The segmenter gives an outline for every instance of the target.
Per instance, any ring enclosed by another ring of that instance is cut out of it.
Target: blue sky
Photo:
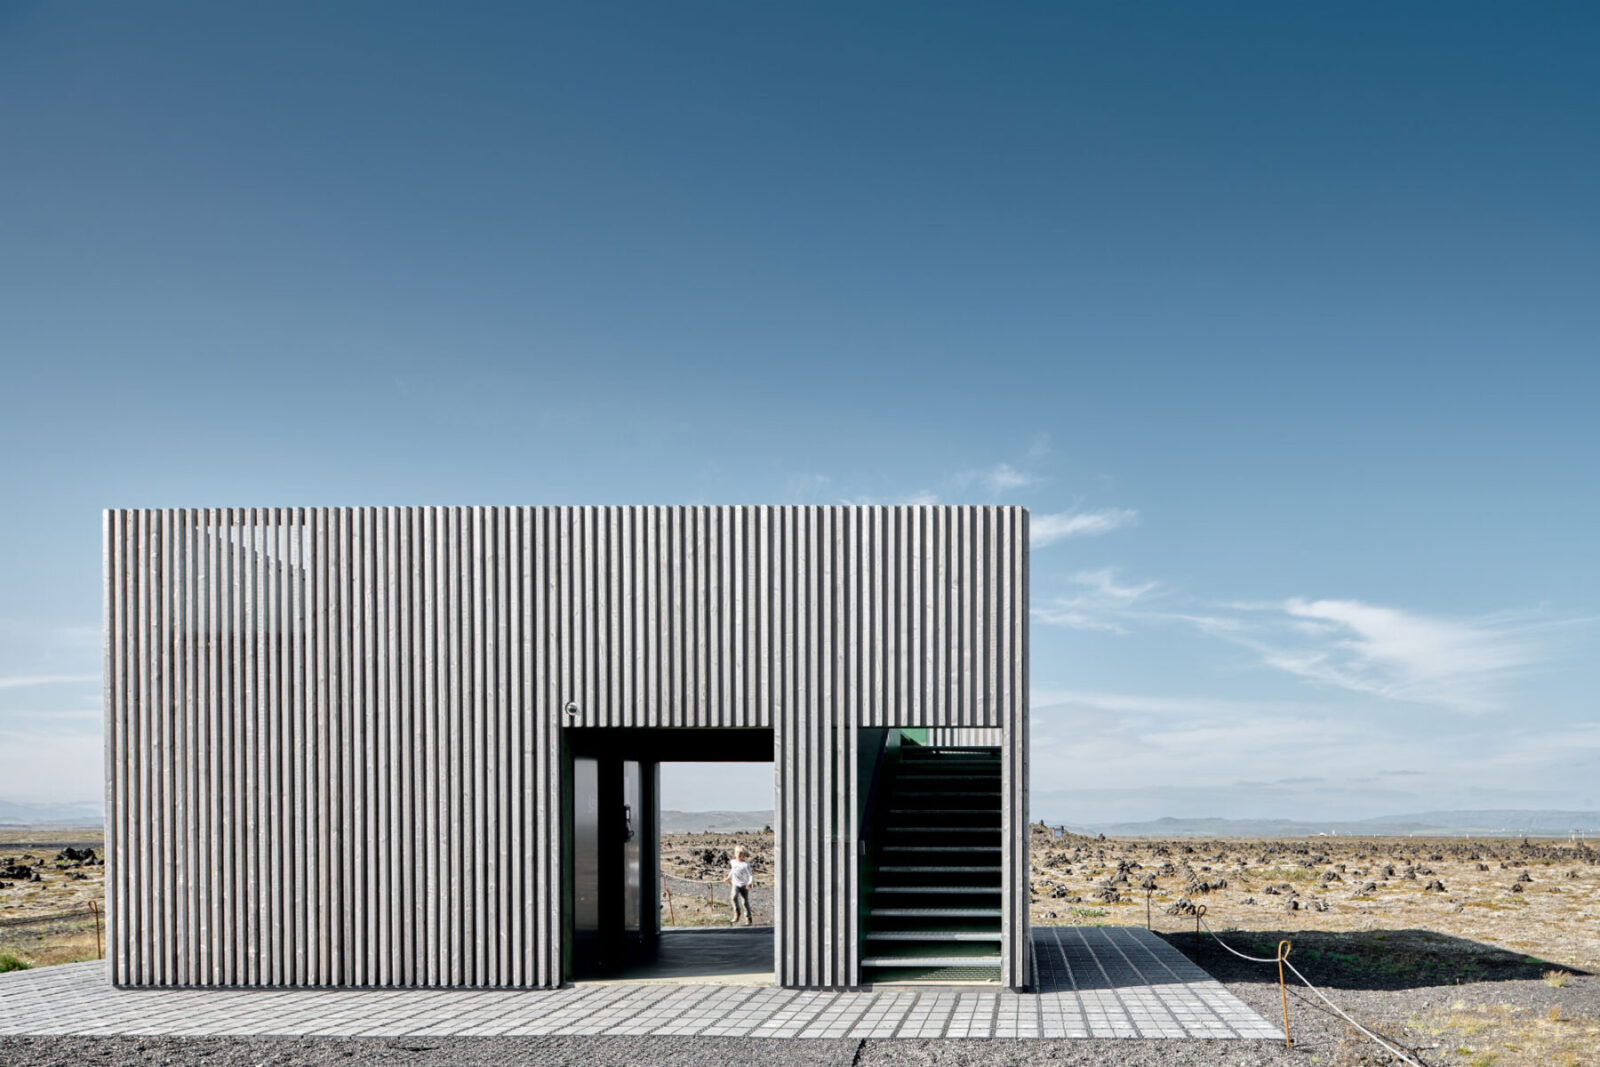
[[[1599,21],[1588,4],[665,5],[0,5],[0,556],[0,797],[72,801],[98,796],[99,509],[109,506],[377,503],[1016,502],[1033,509],[1034,813],[1077,823],[1161,815],[1348,817],[1441,807],[1600,806],[1597,538],[1600,387]],[[677,807],[760,807],[684,788]]]

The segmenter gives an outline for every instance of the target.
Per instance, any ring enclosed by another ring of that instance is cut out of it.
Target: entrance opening
[[[574,728],[565,731],[564,910],[568,932],[565,972],[571,980],[772,984],[774,976],[772,786],[773,731],[769,729],[633,728]],[[745,846],[756,883],[751,892],[754,923],[735,927],[728,875],[735,847]],[[707,809],[723,797],[729,807]]]
[[[673,763],[661,764],[661,839],[658,859],[662,891],[660,954],[652,971],[663,977],[691,976],[724,984],[771,984],[774,980],[774,896],[773,765],[769,763]],[[736,901],[731,882],[735,861],[744,863],[752,882]]]

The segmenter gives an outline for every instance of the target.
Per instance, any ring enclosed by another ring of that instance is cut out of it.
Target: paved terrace
[[[334,1036],[339,1037],[590,1035],[657,1035],[797,1038],[1200,1038],[1282,1040],[1282,1033],[1165,942],[1140,928],[1044,927],[1033,933],[1039,993],[1021,995],[997,990],[881,988],[865,992],[813,992],[749,985],[598,983],[551,991],[325,990],[119,990],[110,986],[103,962],[57,966],[0,975],[0,1035]]]

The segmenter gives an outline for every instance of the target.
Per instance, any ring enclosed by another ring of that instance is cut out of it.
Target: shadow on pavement
[[[1540,979],[1553,970],[1582,975],[1586,972],[1483,943],[1419,929],[1359,931],[1217,931],[1218,936],[1236,950],[1257,957],[1274,957],[1279,940],[1291,941],[1290,961],[1313,983],[1324,988],[1360,990],[1399,990],[1468,983]],[[1235,958],[1202,930],[1198,944],[1193,932],[1157,932],[1159,936],[1221,981],[1278,983],[1278,967]]]

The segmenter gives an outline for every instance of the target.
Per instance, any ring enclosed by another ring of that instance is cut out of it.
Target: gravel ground
[[[662,872],[661,883],[671,890],[680,905],[690,901],[701,902],[707,900],[708,886],[711,891],[711,898],[723,912],[731,908],[730,889],[729,884],[718,882],[692,881]],[[750,892],[751,909],[757,925],[771,925],[774,912],[773,891],[770,885],[755,885]],[[662,924],[667,924],[667,910],[664,903],[662,909]]]
[[[1471,1062],[1471,1057],[1453,1051],[1461,1042],[1454,1036],[1441,1037],[1416,1027],[1419,1017],[1449,1011],[1453,1005],[1515,1005],[1538,1017],[1557,1007],[1566,1016],[1600,1017],[1600,976],[1574,977],[1565,988],[1553,988],[1539,981],[1494,982],[1393,990],[1324,990],[1337,1005],[1367,1027],[1427,1065]],[[1398,1062],[1339,1018],[1303,986],[1289,991],[1290,1030],[1299,1052],[1322,1057],[1312,1061],[1336,1065],[1388,1064]],[[1281,1021],[1282,1011],[1277,984],[1229,983],[1228,988],[1267,1018]],[[1586,1058],[1571,1062],[1593,1065],[1600,1064],[1599,1046]],[[1306,1062],[1290,1058],[1262,1062]]]
[[[388,1039],[77,1037],[0,1038],[0,1064],[90,1064],[221,1065],[225,1067],[282,1067],[293,1064],[371,1064],[413,1067],[505,1067],[524,1063],[538,1067],[699,1067],[710,1062],[722,1067],[883,1067],[1049,1064],[1089,1067],[1390,1067],[1398,1061],[1344,1023],[1302,987],[1288,995],[1294,1050],[1275,1042],[1172,1040],[798,1040],[659,1037],[422,1038]],[[1338,989],[1330,993],[1337,1004],[1429,1066],[1469,1062],[1451,1049],[1455,1043],[1411,1028],[1418,1015],[1449,1009],[1453,1003],[1514,1003],[1541,1013],[1555,1006],[1572,1015],[1600,1016],[1600,976],[1577,976],[1560,989],[1538,981],[1510,981],[1386,990]],[[1271,1020],[1282,1018],[1275,981],[1227,981],[1227,988]]]
[[[1113,1067],[1254,1067],[1283,1062],[1308,1063],[1304,1057],[1289,1060],[1255,1042],[1165,1041],[888,1041],[638,1037],[586,1038],[550,1037],[518,1039],[379,1040],[375,1039],[79,1038],[0,1038],[0,1062],[22,1065],[99,1063],[241,1067],[332,1064],[404,1065],[408,1067],[508,1067],[522,1063],[537,1067],[695,1067],[853,1067],[937,1064],[966,1067],[988,1064],[1059,1064]]]
[[[1501,978],[1490,981],[1424,984],[1415,977],[1421,970],[1372,971],[1337,958],[1299,959],[1300,969],[1341,1009],[1424,1064],[1546,1062],[1538,1047],[1524,1047],[1516,1057],[1503,1050],[1486,1059],[1458,1051],[1463,1044],[1477,1043],[1473,1034],[1461,1032],[1438,1033],[1438,1023],[1456,1006],[1512,1006],[1526,1016],[1541,1017],[1553,1011],[1569,1019],[1600,1019],[1600,975],[1570,973],[1561,987],[1553,986],[1540,979],[1508,976],[1539,972],[1544,964],[1516,965],[1522,962],[1507,953]],[[1289,1026],[1298,1051],[1335,1067],[1400,1063],[1333,1013],[1318,997],[1289,975]],[[1283,1010],[1274,966],[1239,960],[1204,940],[1198,963],[1265,1018],[1281,1022]],[[1549,1064],[1600,1065],[1600,1045],[1575,1059],[1557,1058],[1551,1044]],[[1193,958],[1191,936],[1168,934],[1165,939]],[[1522,1043],[1514,1034],[1497,1035],[1492,1028],[1484,1035],[1491,1047],[1503,1037]],[[1270,953],[1265,944],[1245,944],[1253,952]],[[1306,1062],[1290,1058],[1262,1062]]]
[[[81,1065],[86,1063],[271,1067],[293,1064],[375,1064],[414,1067],[508,1067],[515,1064],[586,1067],[698,1067],[711,1062],[723,1067],[904,1067],[929,1064],[962,1067],[1008,1064],[1055,1064],[1100,1067],[1265,1067],[1312,1064],[1345,1066],[1393,1063],[1367,1041],[1348,1041],[1346,1026],[1291,1000],[1297,1046],[1291,1053],[1275,1042],[1151,1040],[796,1040],[654,1037],[463,1039],[136,1038],[0,1038],[0,1063]],[[1279,1011],[1261,987],[1234,989],[1261,1011]]]

